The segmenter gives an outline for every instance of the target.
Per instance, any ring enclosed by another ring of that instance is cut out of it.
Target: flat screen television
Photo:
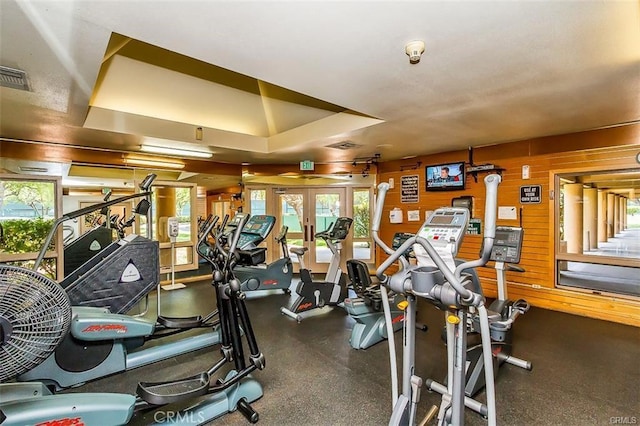
[[[465,189],[465,162],[454,162],[452,163],[446,163],[431,165],[427,165],[425,169],[426,173],[426,191],[437,191],[460,190]]]

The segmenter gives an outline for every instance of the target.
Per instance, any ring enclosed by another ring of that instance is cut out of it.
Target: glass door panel
[[[315,217],[310,217],[308,221],[312,224],[309,235],[312,242],[313,253],[309,256],[311,264],[311,269],[315,271],[326,271],[332,256],[331,252],[325,241],[321,238],[315,238],[315,234],[329,229],[333,224],[337,218],[343,215],[344,197],[344,189],[313,189],[309,198],[312,203],[311,210]]]
[[[306,243],[306,236],[304,224],[304,214],[305,194],[299,191],[290,191],[278,190],[276,193],[277,196],[278,214],[279,223],[288,227],[287,236],[287,244],[289,248],[296,247],[305,247]],[[298,264],[298,256],[292,255],[292,261]],[[305,258],[305,262],[308,262],[308,258]]]
[[[289,247],[304,247],[308,249],[304,258],[305,266],[315,273],[322,273],[327,271],[331,257],[331,253],[324,240],[315,238],[315,234],[325,230],[332,225],[339,216],[344,215],[344,201],[346,192],[344,188],[315,188],[311,189],[305,188],[297,188],[285,189],[281,188],[275,191],[278,207],[278,217],[281,223],[289,227],[287,235],[287,243]],[[293,255],[292,262],[298,263],[297,256]]]

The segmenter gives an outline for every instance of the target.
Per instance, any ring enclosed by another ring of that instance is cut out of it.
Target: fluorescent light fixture
[[[211,158],[213,155],[213,153],[205,151],[200,151],[184,149],[166,147],[154,145],[143,144],[141,147],[141,151],[150,153],[171,155],[188,157]]]
[[[131,158],[125,158],[124,160],[127,165],[138,165],[145,166],[166,168],[181,169],[186,166],[182,163],[163,161],[151,160],[147,159]]]
[[[19,166],[20,171],[25,172],[31,172],[44,173],[48,172],[48,169],[44,167],[23,166],[22,166]]]

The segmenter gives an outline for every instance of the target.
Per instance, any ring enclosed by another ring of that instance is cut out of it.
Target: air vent
[[[326,146],[334,149],[347,150],[355,148],[360,146],[350,141],[343,141],[334,144],[328,145]]]
[[[30,89],[27,78],[26,72],[16,69],[0,66],[0,86],[12,88],[20,90],[30,91]]]

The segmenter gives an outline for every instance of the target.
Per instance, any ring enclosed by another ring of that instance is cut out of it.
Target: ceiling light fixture
[[[188,157],[211,158],[213,155],[213,153],[206,151],[200,151],[184,149],[166,147],[153,145],[144,144],[140,146],[141,151],[150,153],[171,155]]]
[[[151,160],[149,159],[131,158],[128,157],[124,159],[125,164],[130,165],[135,165],[155,167],[166,168],[181,169],[185,167],[183,163],[163,161]]]
[[[22,166],[19,166],[20,171],[25,172],[29,172],[44,173],[48,172],[48,169],[44,167],[23,166]]]

